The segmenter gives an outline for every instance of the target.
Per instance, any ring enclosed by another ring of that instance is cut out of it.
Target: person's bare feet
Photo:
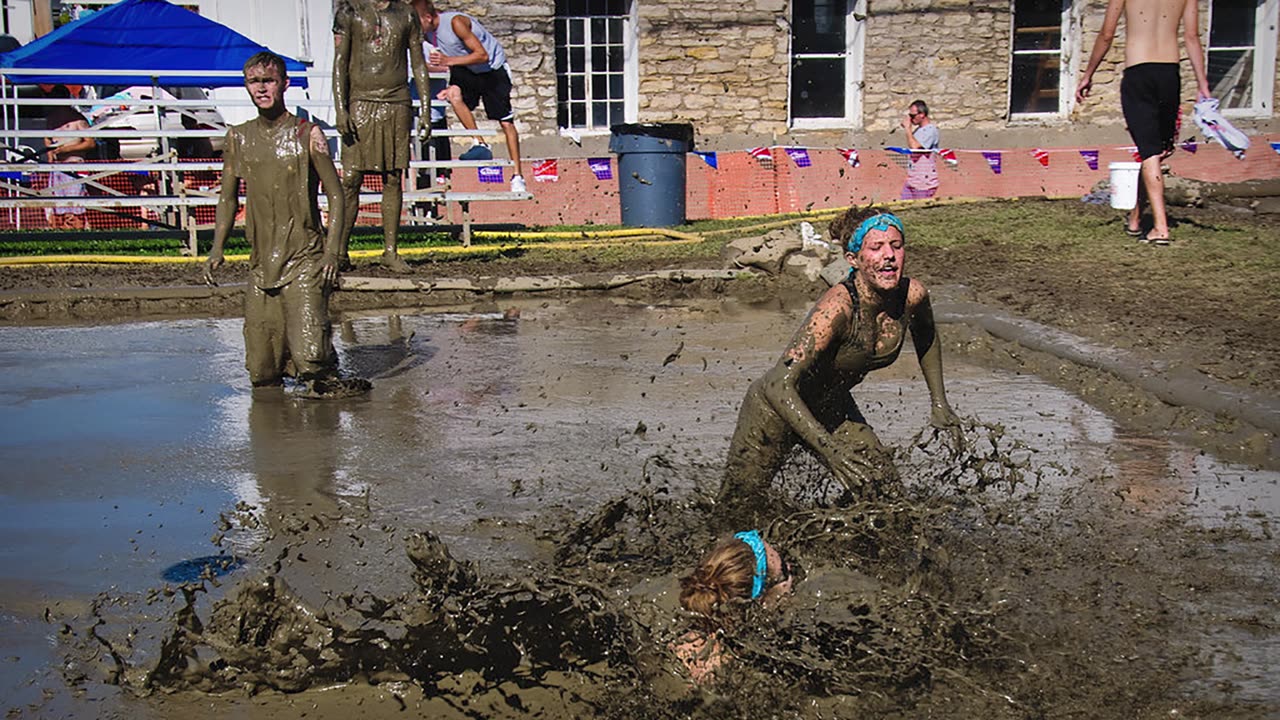
[[[396,273],[401,274],[408,274],[413,272],[412,268],[393,250],[387,250],[382,254],[380,262],[383,266]]]

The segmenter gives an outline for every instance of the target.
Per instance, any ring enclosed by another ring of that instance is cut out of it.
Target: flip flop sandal
[[[1126,226],[1124,229],[1126,235],[1132,238],[1140,239],[1144,237],[1145,233],[1140,229],[1131,229]]]
[[[1171,245],[1172,241],[1171,237],[1157,238],[1151,238],[1145,233],[1139,238],[1139,242],[1146,244],[1153,244],[1159,246],[1167,246]]]

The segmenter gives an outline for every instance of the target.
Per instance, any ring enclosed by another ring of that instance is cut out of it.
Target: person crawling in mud
[[[854,207],[831,223],[828,233],[843,247],[852,271],[843,281],[829,289],[818,301],[776,364],[750,386],[744,399],[730,447],[718,503],[733,509],[760,497],[797,443],[804,443],[854,496],[864,497],[882,492],[897,475],[890,458],[854,401],[850,390],[870,372],[890,365],[898,358],[908,327],[931,398],[931,421],[935,427],[958,428],[960,422],[946,400],[943,380],[941,350],[926,286],[904,274],[905,232],[902,221],[891,213]]]
[[[259,113],[256,118],[228,129],[213,244],[203,270],[206,283],[214,286],[214,271],[224,263],[223,249],[237,216],[239,180],[246,181],[245,235],[251,246],[244,329],[246,364],[254,388],[280,386],[287,374],[307,383],[306,395],[330,397],[357,394],[371,387],[365,379],[339,377],[328,312],[328,295],[337,278],[337,251],[344,215],[340,182],[321,129],[287,112],[283,97],[289,81],[283,59],[269,51],[253,55],[244,65],[245,86]],[[327,194],[331,216],[327,235],[323,232],[317,200],[317,180]]]
[[[732,629],[731,615],[748,603],[759,601],[763,607],[771,607],[792,590],[793,580],[789,566],[775,548],[765,541],[757,529],[738,533],[716,545],[689,575],[681,578],[679,601],[683,608],[699,617],[700,627],[686,634],[670,648],[688,670],[692,680],[699,684],[711,681],[731,657],[719,638]]]

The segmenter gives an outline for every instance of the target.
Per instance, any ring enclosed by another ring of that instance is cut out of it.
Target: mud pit
[[[1130,433],[1079,399],[1034,378],[946,361],[949,396],[958,412],[978,420],[959,459],[922,429],[928,397],[911,357],[868,378],[857,397],[885,443],[912,450],[899,457],[910,492],[892,503],[830,509],[825,476],[803,455],[786,468],[771,534],[804,568],[796,594],[777,612],[752,612],[729,641],[738,659],[724,684],[690,691],[664,649],[690,622],[676,611],[675,581],[718,536],[709,505],[742,392],[771,361],[805,309],[758,310],[723,301],[657,307],[594,298],[567,304],[518,303],[518,320],[491,306],[428,314],[351,316],[337,339],[347,368],[376,377],[370,398],[332,403],[250,395],[242,370],[239,320],[198,320],[97,328],[0,328],[5,513],[0,529],[4,657],[0,678],[9,717],[402,717],[404,711],[428,717],[738,717],[770,705],[777,717],[1268,717],[1280,712],[1280,685],[1272,675],[1277,645],[1274,519],[1280,507],[1277,473],[1232,465],[1169,440]],[[162,579],[176,564],[214,554],[238,565],[183,586]]]

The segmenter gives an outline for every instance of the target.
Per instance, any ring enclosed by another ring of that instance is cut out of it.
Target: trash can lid
[[[611,125],[611,133],[615,136],[640,136],[679,141],[690,144],[693,142],[693,125],[686,123],[624,123]]]

